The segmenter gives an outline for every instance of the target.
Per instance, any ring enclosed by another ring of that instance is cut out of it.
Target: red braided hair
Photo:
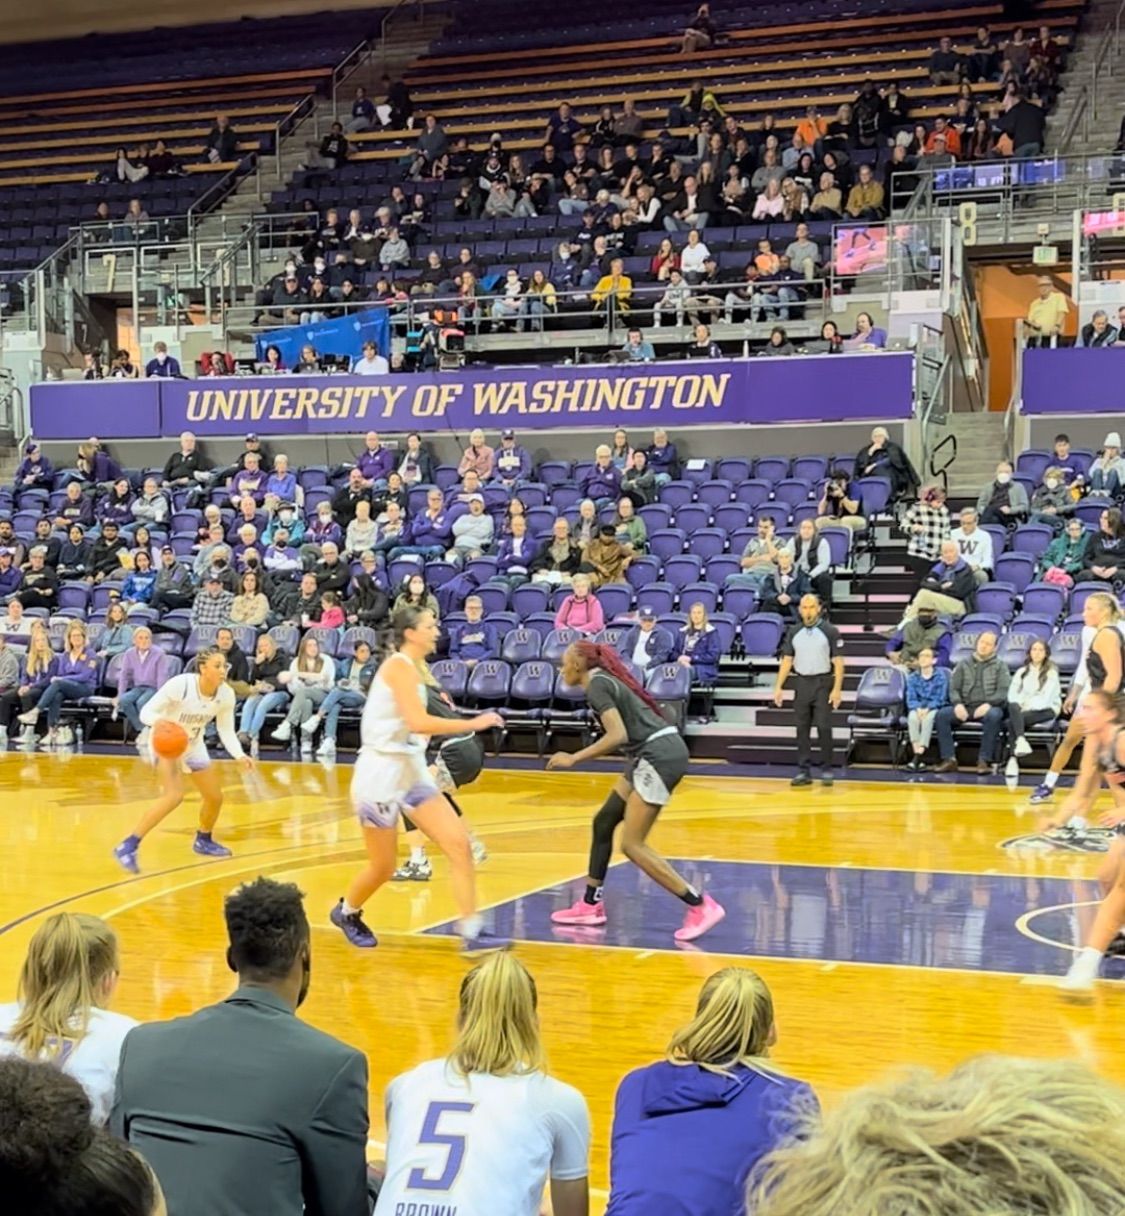
[[[573,647],[588,669],[598,668],[617,680],[637,696],[660,717],[665,717],[658,703],[637,681],[625,665],[617,651],[611,646],[583,640],[573,643]]]

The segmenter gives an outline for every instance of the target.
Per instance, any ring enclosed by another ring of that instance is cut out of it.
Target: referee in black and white
[[[833,749],[831,711],[841,705],[844,674],[843,643],[838,630],[823,618],[820,600],[816,595],[809,594],[802,597],[799,604],[800,623],[792,626],[782,645],[781,660],[773,696],[774,702],[779,708],[783,701],[783,688],[792,673],[798,758],[798,772],[791,781],[791,786],[804,786],[813,783],[810,771],[812,758],[811,728],[815,722],[819,743],[823,785],[831,785],[833,781],[832,761]]]

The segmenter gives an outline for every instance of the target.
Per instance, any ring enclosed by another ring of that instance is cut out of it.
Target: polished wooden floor
[[[0,858],[0,999],[11,999],[27,940],[45,914],[62,907],[110,917],[123,943],[123,973],[116,1008],[142,1019],[169,1018],[220,998],[232,987],[223,959],[222,898],[239,880],[262,873],[301,884],[315,932],[312,991],[302,1016],[366,1051],[371,1067],[373,1140],[383,1138],[381,1090],[395,1073],[447,1046],[463,964],[451,938],[417,935],[453,915],[441,860],[432,883],[389,886],[370,906],[367,917],[382,939],[379,950],[363,954],[348,947],[326,918],[361,855],[357,827],[346,803],[351,768],[264,763],[249,777],[225,763],[226,806],[217,835],[237,852],[229,862],[206,862],[189,851],[195,816],[190,801],[144,845],[142,877],[122,875],[109,854],[153,792],[152,771],[133,756],[28,756],[10,753],[0,757],[3,848]],[[1026,885],[1026,911],[1055,901],[1037,896],[1041,880],[1089,878],[1098,864],[1093,856],[1015,856],[998,849],[998,841],[1031,828],[1025,793],[967,785],[852,783],[792,792],[784,781],[692,776],[656,828],[655,842],[668,856],[706,861],[823,868],[830,916],[841,876],[863,867],[903,878],[922,895],[942,876],[958,876],[971,906],[987,906],[996,876],[1018,876]],[[1125,985],[1103,984],[1092,1007],[1065,1006],[1052,989],[1015,969],[856,963],[820,947],[804,958],[741,956],[763,974],[775,994],[779,1026],[778,1064],[815,1085],[824,1102],[891,1067],[917,1062],[943,1069],[981,1050],[1076,1058],[1125,1083],[1122,1019]],[[518,948],[539,982],[542,1020],[554,1071],[587,1094],[594,1122],[593,1184],[604,1189],[613,1093],[623,1072],[660,1055],[670,1030],[689,1014],[702,978],[733,959],[705,949],[699,952],[567,942],[521,942]],[[487,773],[461,800],[492,856],[479,874],[482,904],[501,906],[583,873],[590,813],[603,799],[609,776],[510,771]],[[748,941],[791,899],[780,882],[775,903],[747,900]],[[895,924],[873,926],[895,938]],[[1058,950],[1059,973],[1070,955]]]

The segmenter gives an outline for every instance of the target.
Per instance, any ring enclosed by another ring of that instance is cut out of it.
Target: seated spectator
[[[939,618],[937,609],[929,604],[924,604],[902,621],[888,641],[885,653],[892,663],[910,669],[917,666],[920,654],[924,649],[932,652],[936,664],[942,667],[948,666],[952,642],[952,633],[947,624]]]
[[[350,133],[356,133],[373,129],[377,121],[376,108],[373,102],[369,99],[363,86],[358,86],[356,90],[350,113],[350,118],[345,129]]]
[[[35,544],[30,551],[27,567],[23,569],[21,587],[18,593],[18,599],[24,608],[46,608],[53,613],[58,601],[59,582],[57,573],[46,564],[46,548]]]
[[[583,547],[581,571],[589,576],[593,586],[603,586],[610,583],[621,583],[625,581],[625,572],[633,560],[635,553],[618,539],[616,524],[607,524],[599,527],[596,533]]]
[[[125,1039],[110,1130],[145,1155],[160,1178],[172,1211],[269,1210],[279,1216],[297,1216],[307,1208],[363,1216],[369,1211],[364,1154],[368,1128],[366,1064],[361,1054],[294,1017],[309,987],[309,927],[296,886],[260,878],[229,895],[224,908],[230,944],[226,956],[241,985],[227,1001],[176,1021],[139,1026]]]
[[[433,165],[447,152],[448,142],[446,134],[433,114],[427,114],[415,148],[415,154],[409,170],[409,177],[416,180],[429,173]]]
[[[963,149],[962,160],[967,162],[996,160],[997,156],[995,135],[989,121],[983,117],[978,117],[970,130],[966,130],[962,138]]]
[[[150,378],[182,378],[182,371],[178,360],[168,355],[167,346],[163,341],[158,341],[153,346],[154,356],[145,367],[145,377]]]
[[[655,501],[658,493],[656,473],[649,467],[647,452],[637,449],[632,452],[630,459],[621,476],[621,492],[629,496],[638,509]]]
[[[18,599],[12,599],[23,585],[23,571],[13,563],[13,552],[8,549],[0,549],[0,603],[6,602],[18,604],[22,613],[22,606]],[[81,539],[81,529],[76,525],[69,531],[77,553],[81,553],[84,546],[88,554],[88,544]],[[82,574],[76,573],[72,575],[64,572],[63,577],[82,577]],[[79,540],[73,541],[76,533]]]
[[[77,480],[67,483],[63,503],[54,508],[54,528],[66,529],[73,524],[78,524],[84,529],[94,526],[93,494],[83,493],[83,484]]]
[[[401,539],[401,529],[392,529],[390,533],[380,531],[379,527],[371,517],[371,503],[366,500],[361,500],[356,503],[356,514],[347,527],[343,548],[349,558],[355,558],[366,549],[372,549],[385,544],[388,549],[392,547],[391,538]],[[402,523],[400,515],[395,515],[395,523]]]
[[[426,509],[414,516],[406,529],[402,543],[393,547],[388,558],[393,561],[400,556],[417,555],[429,560],[443,556],[452,538],[452,522],[448,516],[440,490],[435,488],[428,491]]]
[[[886,346],[887,335],[886,330],[875,326],[869,312],[860,312],[856,318],[856,329],[853,336],[845,340],[843,344],[845,350],[871,350],[882,349]]]
[[[134,643],[134,627],[128,623],[126,606],[119,600],[114,600],[107,610],[105,624],[101,632],[96,650],[96,656],[100,659],[109,659],[126,652]]]
[[[618,643],[618,650],[643,673],[662,664],[673,661],[676,656],[676,645],[672,634],[662,626],[658,626],[656,612],[650,606],[642,606],[637,612],[636,623],[623,634]]]
[[[929,154],[935,153],[938,149],[939,142],[944,145],[944,149],[956,159],[960,158],[962,154],[962,146],[960,136],[955,126],[951,125],[944,117],[939,115],[934,120],[933,130],[928,135],[924,151]]]
[[[494,521],[486,511],[483,495],[470,495],[468,512],[460,515],[453,521],[452,528],[453,543],[446,556],[449,561],[461,563],[480,557],[491,548],[494,535]]]
[[[388,596],[374,580],[375,564],[374,554],[368,551],[361,555],[360,561],[364,571],[354,577],[351,588],[351,596],[344,604],[348,624],[378,629],[387,621],[390,606]]]
[[[983,727],[976,773],[983,775],[990,773],[1004,723],[1010,680],[1009,670],[996,651],[997,639],[995,633],[985,631],[979,635],[973,655],[957,664],[950,679],[949,704],[937,711],[936,724],[941,762],[934,771],[941,773],[957,771],[954,735],[954,726],[970,721],[980,722]]]
[[[951,538],[957,546],[961,556],[971,570],[976,585],[981,586],[991,579],[995,564],[992,535],[979,526],[977,512],[973,507],[964,507],[960,513],[960,526],[951,532]]]
[[[545,582],[554,585],[569,585],[581,562],[581,548],[572,540],[569,522],[561,516],[554,521],[551,536],[533,559],[530,566],[532,582]]]
[[[496,659],[499,655],[499,637],[495,627],[484,619],[482,599],[478,596],[470,594],[464,604],[466,622],[450,627],[450,657],[460,660],[470,667],[485,659]]]
[[[290,665],[285,687],[290,699],[290,708],[285,718],[269,737],[281,742],[289,742],[293,735],[294,728],[301,727],[307,721],[333,688],[336,676],[334,663],[330,655],[322,654],[316,637],[307,633],[302,639],[295,657]],[[311,751],[311,738],[302,736],[301,749]]]
[[[817,516],[815,523],[817,530],[826,526],[844,526],[856,532],[866,528],[866,521],[862,513],[862,505],[859,498],[851,488],[847,469],[835,469],[830,472],[817,507]]]
[[[994,481],[983,489],[978,497],[976,509],[981,523],[1011,526],[1027,517],[1029,506],[1026,490],[1021,483],[1013,480],[1013,469],[1010,462],[1001,460],[998,464]]]
[[[923,579],[918,591],[907,608],[904,617],[904,622],[926,607],[946,616],[959,617],[972,608],[977,584],[971,568],[962,556],[957,542],[951,538],[941,542],[940,559]]]
[[[1067,487],[1063,470],[1053,465],[1045,469],[1042,482],[1032,493],[1030,501],[1030,518],[1032,522],[1045,524],[1057,532],[1061,531],[1066,521],[1074,512],[1076,503]]]
[[[1122,455],[1119,432],[1110,432],[1106,436],[1101,449],[1089,469],[1088,484],[1091,493],[1107,495],[1112,498],[1118,498],[1125,487],[1125,459]]]
[[[424,577],[420,572],[410,575],[405,581],[393,604],[391,613],[392,619],[405,607],[417,607],[433,613],[437,620],[439,616],[438,603],[435,596],[428,590]]]
[[[857,455],[853,472],[855,478],[874,476],[884,477],[890,480],[893,498],[914,493],[919,485],[919,480],[908,458],[900,445],[890,440],[888,431],[882,426],[876,426],[871,433],[871,442],[863,447]]]
[[[996,119],[996,129],[1011,142],[1013,158],[1033,157],[1042,153],[1044,146],[1048,104],[1043,105],[1029,99],[1025,89],[1030,85],[1016,88],[1012,104]]]
[[[786,330],[780,326],[774,326],[765,347],[757,351],[758,357],[786,357],[795,355],[797,351],[793,344],[789,339]]]
[[[595,311],[605,311],[608,326],[613,329],[618,313],[627,317],[631,306],[633,287],[632,280],[625,272],[623,259],[615,257],[611,259],[608,273],[601,275],[595,284],[591,293],[591,300]]]
[[[178,561],[175,551],[170,545],[162,546],[160,563],[154,584],[150,607],[161,614],[179,608],[189,607],[195,598],[191,572],[187,566]]]
[[[125,1035],[138,1023],[133,1019],[110,1011],[120,970],[117,936],[105,921],[86,914],[56,913],[43,922],[32,937],[19,976],[19,1001],[0,1006],[0,1058],[20,1057],[28,1061],[44,1061],[82,1086],[91,1109],[88,1119],[99,1128],[109,1119],[120,1052]]]
[[[821,258],[819,245],[810,237],[807,223],[802,222],[797,225],[795,239],[786,247],[785,254],[791,266],[808,281],[815,279]]]
[[[509,428],[502,431],[500,449],[495,450],[493,480],[511,489],[515,489],[519,484],[528,480],[532,471],[532,464],[530,455],[522,445],[517,444],[514,430]]]
[[[822,605],[826,608],[831,604],[832,584],[832,566],[831,551],[827,541],[818,535],[813,519],[805,519],[799,524],[793,545],[794,566],[804,573],[813,593],[817,595]]]
[[[1038,579],[1059,583],[1069,579],[1074,582],[1087,565],[1087,551],[1091,538],[1091,534],[1080,519],[1072,516],[1066,520],[1062,533],[1049,544],[1039,560],[1036,573]]]
[[[196,596],[192,608],[191,624],[193,629],[204,629],[217,628],[230,622],[234,596],[224,585],[220,574],[212,570],[206,577],[200,590]]]
[[[90,576],[90,557],[93,543],[86,539],[83,527],[77,523],[72,523],[67,531],[67,539],[61,545],[57,570],[59,578],[63,580],[87,580]],[[16,591],[22,581],[21,573],[12,567],[9,553],[0,549],[0,557],[7,556],[7,564],[0,563],[0,602]]]
[[[691,304],[692,293],[680,270],[677,268],[672,270],[663,294],[653,306],[653,328],[660,328],[666,315],[672,315],[675,326],[683,327],[685,312]]]
[[[1109,347],[1116,343],[1118,336],[1118,331],[1109,324],[1108,318],[1104,309],[1097,309],[1092,315],[1091,320],[1081,328],[1077,345],[1086,348]]]
[[[955,165],[956,159],[947,147],[947,135],[942,133],[933,135],[932,141],[927,139],[928,150],[923,150],[916,155],[915,169],[920,172],[935,172],[939,170],[951,168]]]
[[[495,450],[486,444],[484,432],[476,427],[470,434],[469,443],[458,465],[458,474],[463,479],[470,470],[476,473],[481,482],[487,482],[493,475],[495,460]]]
[[[89,642],[85,623],[73,619],[66,628],[63,651],[52,660],[49,682],[36,706],[18,718],[26,726],[35,727],[41,714],[46,714],[48,731],[43,741],[43,748],[64,747],[73,743],[73,733],[70,727],[63,728],[59,725],[62,711],[67,702],[81,702],[97,691],[98,657]]]
[[[212,164],[232,162],[238,159],[237,135],[230,125],[229,118],[224,114],[218,114],[207,138],[204,148],[204,158]]]
[[[950,36],[942,36],[936,49],[931,54],[929,66],[931,82],[935,85],[944,85],[959,84],[964,74],[965,68],[961,54],[954,49]]]
[[[688,231],[687,242],[680,256],[680,269],[685,280],[690,284],[697,282],[703,273],[705,260],[711,256],[707,245],[703,242],[699,230],[694,228]]]
[[[341,657],[336,662],[336,683],[317,711],[302,726],[302,733],[311,739],[323,720],[324,730],[316,754],[323,758],[335,756],[340,713],[345,709],[360,710],[363,706],[378,663],[373,659],[371,647],[366,641],[357,640],[351,657]]]
[[[18,684],[0,696],[0,726],[8,736],[13,732],[13,718],[18,714],[22,723],[22,716],[35,708],[51,682],[55,657],[46,628],[31,628],[27,649],[22,662]],[[35,743],[35,721],[25,724],[20,741],[21,746],[33,747]]]
[[[1122,511],[1114,506],[1101,511],[1098,528],[1089,542],[1086,553],[1086,568],[1079,573],[1077,581],[1095,581],[1116,583],[1125,577],[1125,524],[1122,520]]]
[[[748,586],[760,590],[777,570],[779,553],[788,544],[777,541],[775,524],[771,515],[760,515],[756,521],[757,535],[748,541],[740,554],[740,572],[727,576],[727,584],[733,586]]]
[[[327,542],[321,546],[321,556],[315,563],[312,571],[316,578],[319,591],[329,590],[338,593],[344,593],[349,579],[348,567],[340,559],[339,546]]]
[[[597,507],[592,499],[586,498],[579,501],[577,515],[573,523],[572,536],[573,541],[583,547],[591,542],[598,534],[600,527]]]
[[[634,557],[647,551],[647,529],[643,518],[638,515],[632,499],[624,494],[618,499],[617,516],[614,522],[616,540]]]
[[[122,660],[119,666],[113,707],[134,729],[138,747],[144,747],[147,743],[149,732],[140,719],[140,711],[169,677],[169,662],[163,650],[153,645],[152,632],[146,625],[140,625],[132,632],[132,646],[124,651]]]
[[[803,1117],[814,1118],[819,1108],[811,1088],[780,1073],[768,1058],[777,1038],[772,995],[762,979],[746,967],[721,968],[703,983],[693,1019],[673,1034],[665,1060],[627,1073],[616,1093],[611,1149],[612,1186],[606,1216],[635,1216],[674,1211],[685,1216],[734,1213],[743,1210],[746,1182],[760,1159],[772,1148],[787,1144],[795,1124]]]
[[[613,503],[620,497],[622,477],[620,470],[613,463],[611,450],[608,445],[601,444],[596,448],[594,465],[583,475],[579,482],[579,487],[583,497],[592,500],[599,510]]]
[[[912,757],[905,767],[911,772],[920,772],[926,768],[923,758],[930,744],[937,712],[949,704],[949,672],[944,665],[938,666],[935,651],[929,646],[923,646],[917,653],[906,681],[906,701],[908,730],[912,753]]]
[[[760,317],[768,321],[773,314],[781,321],[790,321],[791,309],[800,304],[803,298],[804,278],[791,268],[788,257],[783,255],[777,259],[777,268],[761,274],[757,281],[757,286],[751,297],[751,320],[757,321]]]
[[[817,219],[837,220],[841,218],[843,205],[842,193],[832,173],[824,170],[820,175],[818,181],[818,189],[811,199],[809,211],[810,216]]]
[[[1027,728],[1055,721],[1061,712],[1063,699],[1059,671],[1050,656],[1050,648],[1043,639],[1035,639],[1029,648],[1025,662],[1013,675],[1009,686],[1007,712],[1013,757],[1023,757],[1031,754],[1032,748],[1025,736]]]
[[[651,362],[655,360],[655,352],[652,343],[643,338],[642,332],[638,327],[633,327],[628,330],[627,338],[620,349],[624,354],[626,362]],[[659,318],[654,309],[654,326],[659,327]]]
[[[139,549],[133,557],[133,569],[126,575],[121,591],[121,599],[127,611],[131,611],[138,605],[145,606],[149,604],[154,593],[157,574],[152,565],[149,549]]]
[[[845,208],[846,215],[855,219],[877,220],[885,216],[884,189],[881,183],[874,178],[871,166],[867,164],[861,164],[858,169],[858,179],[849,192]]]
[[[1061,334],[1069,313],[1069,303],[1067,297],[1060,291],[1056,289],[1050,276],[1044,275],[1036,278],[1037,297],[1030,303],[1025,323],[1028,346],[1053,346]]]
[[[258,574],[249,569],[242,575],[239,594],[233,600],[230,611],[230,619],[233,623],[257,628],[265,625],[270,609],[269,600],[261,589]]]
[[[759,583],[762,611],[780,615],[787,621],[796,621],[797,611],[801,598],[811,590],[807,574],[795,565],[794,553],[788,546],[777,550],[776,569]]]
[[[572,629],[591,637],[600,632],[606,626],[600,603],[592,593],[589,575],[582,573],[574,573],[571,583],[571,592],[561,602],[556,614],[555,629]]]
[[[30,440],[24,446],[22,459],[17,467],[14,479],[14,486],[17,491],[29,489],[51,489],[53,484],[54,470],[50,461],[44,456],[38,443]]]
[[[689,607],[688,622],[675,637],[677,661],[692,671],[692,685],[713,685],[718,679],[718,667],[722,652],[721,640],[718,633],[709,621],[704,603],[695,602]]]
[[[658,488],[679,477],[680,473],[680,463],[676,447],[669,441],[667,431],[661,427],[653,430],[653,441],[645,451],[648,466],[652,469]]]
[[[269,475],[260,465],[259,455],[255,452],[246,452],[245,457],[245,467],[236,473],[231,481],[230,505],[238,509],[243,499],[248,498],[257,506],[261,506],[265,500],[266,485]]]
[[[722,351],[717,342],[712,339],[709,327],[704,323],[694,325],[693,340],[687,347],[685,351],[685,357],[715,360],[723,357]]]
[[[345,613],[339,596],[335,591],[325,590],[321,594],[320,604],[321,604],[319,623],[321,627],[333,629],[342,629],[346,622]]]

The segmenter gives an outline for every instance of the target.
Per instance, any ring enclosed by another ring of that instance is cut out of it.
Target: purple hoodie
[[[166,654],[158,647],[154,645],[144,654],[134,646],[123,652],[117,675],[117,696],[121,696],[133,687],[147,687],[156,689],[162,686],[167,680],[168,663]]]
[[[75,660],[68,651],[56,655],[50,665],[50,677],[74,682],[86,685],[91,693],[95,690],[97,679],[98,659],[93,650],[84,650]]]
[[[744,1188],[749,1172],[763,1155],[794,1134],[797,1115],[819,1109],[809,1085],[780,1075],[737,1065],[728,1077],[694,1066],[660,1062],[628,1073],[617,1091],[611,1143],[611,1194],[605,1216],[653,1216],[654,1212],[680,1216],[732,1216],[744,1211]]]
[[[386,480],[395,468],[395,455],[387,447],[381,445],[373,452],[366,448],[357,457],[356,466],[362,473],[365,481]]]

